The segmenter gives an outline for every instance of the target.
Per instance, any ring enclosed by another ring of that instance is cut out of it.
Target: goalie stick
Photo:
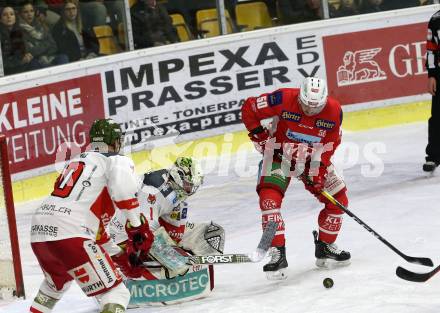
[[[251,253],[245,254],[232,254],[210,255],[201,255],[189,256],[187,263],[191,265],[196,264],[234,264],[239,263],[260,262],[266,255],[271,245],[273,239],[275,235],[277,227],[277,223],[270,221],[266,226],[264,230],[261,238],[256,250]]]
[[[375,231],[358,217],[337,200],[325,190],[321,190],[320,193],[323,196],[329,201],[338,207],[365,229],[375,237],[396,253],[408,262],[411,263],[427,266],[433,266],[434,264],[430,258],[420,257],[415,257],[409,256],[403,253],[395,247],[389,242]],[[307,183],[312,183],[308,177],[305,177]],[[298,178],[305,178],[301,174]]]
[[[423,273],[418,273],[410,271],[402,267],[398,266],[396,270],[396,275],[400,278],[408,281],[417,282],[425,282],[428,280],[437,273],[440,272],[440,265],[429,272]]]

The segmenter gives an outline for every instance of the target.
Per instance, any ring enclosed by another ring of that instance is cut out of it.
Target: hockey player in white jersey
[[[131,295],[122,282],[122,277],[107,252],[96,243],[97,239],[104,236],[109,222],[117,210],[128,219],[124,229],[127,233],[127,250],[137,253],[148,253],[154,238],[147,221],[140,215],[139,204],[136,195],[138,188],[138,179],[134,172],[134,165],[131,159],[118,154],[122,144],[122,134],[119,125],[110,119],[95,120],[90,129],[90,137],[91,149],[69,160],[55,183],[53,191],[38,208],[32,217],[31,236],[31,245],[45,276],[43,281],[30,309],[34,313],[49,313],[74,280],[87,296],[97,296],[101,305],[101,313],[124,313]]]
[[[191,223],[187,221],[188,207],[188,198],[196,192],[203,182],[203,175],[199,165],[195,159],[186,157],[178,157],[170,169],[162,169],[144,174],[141,178],[140,190],[138,196],[142,213],[146,216],[152,230],[156,232],[164,229],[178,247],[182,248],[181,252],[200,255],[219,254],[223,253],[225,236],[223,227],[212,222],[206,223]],[[171,278],[176,275],[144,254],[139,260],[130,259],[130,254],[119,252],[112,257],[127,278],[133,279],[156,280],[156,283],[162,279]],[[124,226],[126,217],[119,213],[114,216],[110,224],[110,232],[114,243],[122,247],[126,244],[127,236],[124,231]],[[188,266],[188,273],[193,273],[209,267],[199,266]],[[212,267],[208,279],[213,289]],[[209,287],[202,295],[206,295],[210,291]],[[145,267],[144,262],[152,265]],[[150,298],[145,301],[155,302]],[[109,251],[113,249],[106,246]]]

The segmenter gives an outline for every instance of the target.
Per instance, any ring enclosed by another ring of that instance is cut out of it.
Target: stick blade
[[[257,250],[263,251],[266,252],[268,251],[271,245],[273,239],[276,233],[277,228],[278,224],[273,221],[269,221],[271,222],[268,222],[263,232],[262,236],[258,245]]]
[[[420,265],[432,267],[434,266],[433,262],[430,258],[420,257],[410,257],[408,256],[404,259],[407,261],[414,264],[418,264]]]
[[[440,266],[433,271],[425,273],[416,273],[408,270],[402,267],[398,266],[396,270],[396,275],[400,278],[408,281],[417,282],[425,282],[429,279],[437,272],[440,270]]]

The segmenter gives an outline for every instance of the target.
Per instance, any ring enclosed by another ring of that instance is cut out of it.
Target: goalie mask
[[[202,184],[203,182],[203,174],[199,164],[195,159],[188,157],[178,157],[169,171],[170,181],[171,186],[175,191],[179,199],[182,200],[186,199],[189,196],[193,195]]]
[[[328,93],[326,81],[322,79],[314,77],[308,77],[304,79],[301,85],[298,100],[301,107],[306,116],[312,116],[320,113],[324,108],[327,102]]]

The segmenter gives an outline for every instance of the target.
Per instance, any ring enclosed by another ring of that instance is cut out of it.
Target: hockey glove
[[[127,278],[137,278],[141,277],[143,272],[144,272],[144,267],[134,266],[130,263],[128,255],[125,251],[119,255],[112,256],[113,261],[121,271]]]
[[[137,259],[142,255],[147,255],[152,245],[154,240],[154,236],[144,215],[142,213],[140,217],[141,221],[141,225],[135,227],[131,226],[128,220],[125,228],[128,236],[127,245],[127,253],[129,261]],[[134,259],[134,255],[136,258]]]
[[[267,142],[270,137],[269,131],[261,126],[259,126],[250,132],[248,135],[250,139],[253,143],[257,151],[263,154],[264,152],[265,146]]]
[[[317,173],[311,173],[311,169],[306,169],[305,173],[301,176],[301,178],[304,183],[306,190],[307,190],[313,194],[320,202],[326,202],[326,198],[325,197],[321,195],[321,192],[324,188],[325,182],[325,178],[327,171],[325,167],[321,166],[320,166],[318,170],[319,171],[313,171]]]

